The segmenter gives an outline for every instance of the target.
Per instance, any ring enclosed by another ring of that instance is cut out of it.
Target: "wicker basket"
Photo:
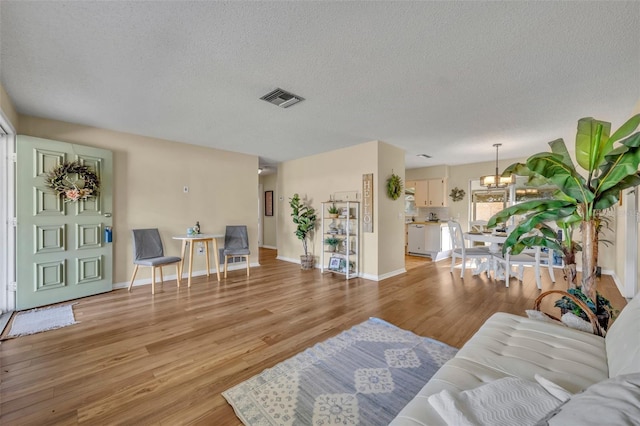
[[[309,270],[314,269],[315,263],[315,257],[312,255],[301,255],[300,257],[301,269],[305,270]]]
[[[534,302],[534,309],[540,312],[540,304],[545,297],[551,294],[559,294],[572,300],[576,305],[580,307],[587,316],[592,326],[593,334],[600,336],[604,336],[605,332],[599,323],[598,319],[591,309],[581,300],[566,291],[558,290],[552,290],[541,293]],[[548,317],[556,321],[561,322],[560,319],[552,315],[542,312]]]

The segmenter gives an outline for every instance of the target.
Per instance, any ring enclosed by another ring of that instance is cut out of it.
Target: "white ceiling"
[[[640,2],[538,2],[275,2],[7,1],[0,2],[0,80],[20,113],[177,141],[259,155],[261,164],[267,165],[378,139],[405,149],[407,168],[494,160],[494,143],[502,143],[500,158],[520,157],[547,149],[546,142],[563,136],[572,146],[577,119],[588,115],[609,121],[616,127],[630,117],[640,98]],[[285,110],[257,99],[278,86],[307,99]],[[434,156],[429,161],[415,156],[422,152]]]

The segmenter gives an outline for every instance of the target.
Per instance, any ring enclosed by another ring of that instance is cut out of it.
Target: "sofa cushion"
[[[640,372],[640,330],[640,295],[638,295],[627,304],[608,330],[606,338],[606,346],[608,359],[609,373],[609,377],[614,377],[620,374],[627,374]]]
[[[508,376],[502,372],[487,367],[469,360],[454,357],[442,366],[413,399],[407,404],[390,424],[394,426],[403,425],[407,426],[430,425],[446,425],[446,423],[438,414],[428,401],[429,397],[444,390],[458,393],[468,389],[472,389]]]
[[[520,377],[534,381],[534,375],[538,373],[573,393],[578,392],[592,384],[608,378],[607,355],[604,338],[552,323],[543,322],[505,313],[496,313],[486,321],[480,329],[463,347],[455,358],[467,359],[502,372],[506,375]]]
[[[414,399],[400,412],[390,425],[438,425],[446,423],[428,403],[428,397],[445,389],[455,392],[462,392],[505,377],[513,376],[535,381],[534,375],[538,373],[572,393],[576,393],[595,383],[608,378],[608,370],[604,338],[572,329],[558,324],[538,321],[506,313],[496,313],[486,321],[478,331],[460,350],[455,357],[446,363],[428,382]]]
[[[479,425],[494,426],[533,425],[543,416],[560,405],[561,401],[549,393],[538,383],[515,377],[506,377],[476,388],[457,393],[444,390],[429,397],[428,401],[445,421],[450,425],[469,426]]]
[[[608,424],[615,425],[640,425],[640,374],[636,374],[620,375],[592,385],[583,392],[572,396],[566,403],[543,418],[537,425],[541,426],[554,426],[577,425],[583,426]]]

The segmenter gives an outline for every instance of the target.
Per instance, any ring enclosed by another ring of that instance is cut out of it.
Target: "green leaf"
[[[527,165],[529,169],[545,177],[559,188],[565,194],[581,203],[589,203],[596,197],[587,186],[584,178],[576,172],[576,170],[564,163],[562,155],[550,153],[541,153],[531,156],[527,161]]]
[[[498,224],[507,222],[510,218],[514,216],[528,214],[551,209],[555,209],[571,205],[572,203],[562,200],[533,200],[525,202],[507,208],[497,213],[489,219],[487,226],[489,228],[494,228]]]
[[[611,150],[613,142],[609,143],[609,137],[611,124],[607,122],[596,120],[591,117],[579,119],[576,140],[576,159],[579,165],[591,174],[597,168],[607,152]]]
[[[640,163],[640,147],[636,147],[628,148],[625,144],[613,151],[615,154],[606,157],[606,162],[603,166],[601,176],[595,181],[596,185],[596,194],[600,194],[609,189],[614,187],[628,176],[635,175],[638,171],[638,166]]]
[[[575,166],[567,149],[564,140],[561,138],[553,141],[549,142],[549,144],[553,153],[562,156],[562,162],[575,171]]]
[[[614,133],[609,139],[611,143],[613,143],[631,134],[640,124],[640,114],[637,114],[628,120],[617,130]]]
[[[509,166],[503,171],[503,175],[514,174],[518,176],[524,176],[529,177],[527,181],[526,186],[531,186],[533,187],[545,185],[551,183],[547,179],[540,175],[536,173],[531,171],[524,163],[514,163]]]
[[[618,203],[620,192],[622,190],[640,185],[640,171],[635,174],[627,176],[616,184],[616,185],[605,191],[599,194],[594,204],[594,209],[599,210],[603,210],[609,208]]]
[[[638,132],[621,141],[619,142],[625,146],[630,147],[628,148],[639,147],[640,145],[640,132]]]

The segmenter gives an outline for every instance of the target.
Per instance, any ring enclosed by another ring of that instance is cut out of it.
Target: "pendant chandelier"
[[[493,145],[496,149],[496,160],[495,175],[490,175],[482,176],[480,179],[480,185],[489,188],[503,188],[507,186],[515,183],[515,175],[511,174],[508,176],[502,176],[499,174],[498,161],[498,149],[502,144],[498,143]]]

